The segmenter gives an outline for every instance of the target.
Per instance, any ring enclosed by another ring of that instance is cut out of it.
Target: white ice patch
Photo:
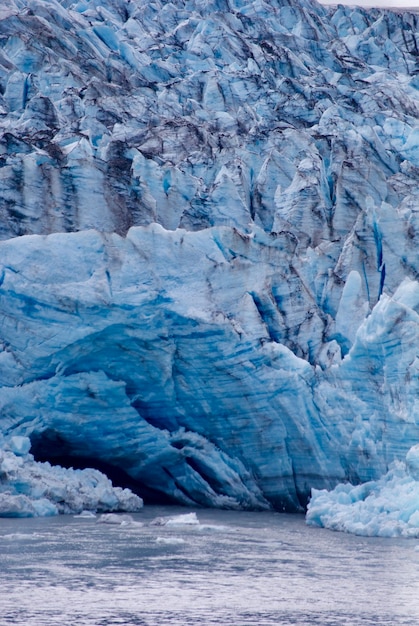
[[[102,514],[97,520],[98,523],[106,524],[111,525],[115,525],[124,528],[129,527],[130,529],[137,528],[141,528],[145,525],[141,522],[138,522],[133,519],[131,515],[123,514],[107,513],[109,514]]]
[[[38,540],[42,538],[42,537],[43,536],[38,533],[10,533],[12,534],[7,534],[3,536],[3,539],[5,539],[9,541],[13,541]]]
[[[350,484],[340,484],[332,491],[313,489],[305,521],[310,525],[324,527],[332,530],[346,532],[364,536],[398,537],[419,537],[419,444],[409,450],[405,463],[396,461],[391,465],[389,470],[381,479],[354,486]]]
[[[170,527],[179,526],[198,526],[199,522],[196,513],[188,513],[174,516],[164,517],[159,517],[154,519],[151,523],[151,525],[160,526]]]
[[[96,519],[96,514],[91,511],[87,510],[83,510],[80,514],[72,516],[75,518],[92,519]]]
[[[192,526],[199,525],[199,521],[197,517],[196,513],[190,513],[174,516],[168,519],[165,525],[168,527],[175,526]]]
[[[221,532],[231,532],[232,528],[224,525],[220,525],[201,523],[197,516],[193,511],[192,513],[166,517],[158,517],[150,522],[150,526],[161,526],[169,529],[174,528],[187,531],[191,530],[205,533],[206,532],[212,533]]]
[[[158,536],[155,541],[156,543],[166,545],[181,545],[186,543],[185,540],[179,537],[164,537]]]
[[[134,523],[134,520],[131,515],[111,513],[102,514],[98,519],[97,522],[106,524],[115,525],[129,525]]]

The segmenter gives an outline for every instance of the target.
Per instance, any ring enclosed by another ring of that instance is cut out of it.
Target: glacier
[[[273,294],[290,285],[283,277],[284,259],[289,254],[288,237],[274,236],[256,228],[247,235],[223,226],[195,232],[167,231],[160,225],[132,228],[125,237],[91,231],[14,238],[0,244],[3,272],[0,296],[4,348],[0,358],[2,432],[31,438],[35,457],[58,460],[63,457],[95,459],[123,469],[152,495],[163,494],[173,501],[204,506],[295,509],[303,507],[311,489],[329,486],[346,479],[363,481],[377,478],[418,440],[417,407],[418,367],[417,344],[419,284],[406,278],[392,297],[384,294],[357,330],[351,351],[342,360],[336,339],[316,343],[323,367],[299,356],[271,335],[282,327],[275,327]],[[353,274],[342,297],[345,302],[356,292],[361,279]],[[306,317],[306,328],[323,332],[315,313]],[[295,285],[296,314],[301,313],[302,285]]]
[[[379,484],[419,441],[419,256],[417,251],[419,146],[418,15],[404,12],[321,6],[313,0],[249,0],[99,1],[13,0],[0,13],[0,448],[10,456],[12,439],[25,438],[31,446],[20,459],[34,471],[49,464],[52,471],[103,471],[123,488],[128,487],[146,501],[238,509],[304,511],[313,490],[309,519],[327,488],[332,509],[336,484]],[[6,474],[0,474],[0,493],[15,498],[34,492]]]

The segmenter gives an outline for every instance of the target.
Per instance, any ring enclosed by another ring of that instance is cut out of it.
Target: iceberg
[[[312,491],[333,490],[338,483],[371,484],[384,479],[419,441],[419,364],[418,145],[417,14],[318,5],[314,0],[240,0],[108,1],[12,0],[0,16],[0,432],[4,438],[2,496],[9,498],[4,510],[49,514],[60,509],[55,500],[33,495],[44,471],[70,486],[61,508],[67,512],[129,510],[145,501],[234,509],[304,511]],[[104,501],[79,498],[82,472],[104,472],[118,487],[102,484]],[[9,478],[7,463],[26,476],[26,488]],[[127,503],[119,490],[130,487]]]

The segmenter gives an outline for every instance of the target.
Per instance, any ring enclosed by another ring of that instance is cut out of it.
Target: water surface
[[[253,626],[344,626],[411,626],[419,624],[419,540],[363,538],[305,526],[304,517],[271,513],[255,513],[197,510],[200,526],[161,527],[149,524],[157,516],[183,514],[189,510],[170,507],[145,507],[144,511],[133,516],[142,526],[105,525],[93,520],[65,516],[46,519],[0,520],[0,624],[24,626],[200,626],[204,625]]]

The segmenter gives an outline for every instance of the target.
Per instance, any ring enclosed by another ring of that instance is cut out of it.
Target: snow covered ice
[[[1,453],[24,468],[83,461],[123,471],[144,499],[234,509],[303,510],[312,490],[332,489],[339,483],[369,483],[386,479],[419,441],[419,297],[418,212],[419,121],[416,41],[418,15],[347,7],[327,8],[310,1],[261,1],[90,2],[13,0],[0,14],[0,162],[0,429],[7,441],[13,437],[25,447]],[[57,469],[71,483],[71,470]],[[10,491],[9,498],[28,496]]]

